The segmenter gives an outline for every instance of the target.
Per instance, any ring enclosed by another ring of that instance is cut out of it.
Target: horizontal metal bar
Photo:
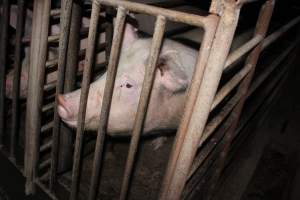
[[[287,24],[283,26],[276,31],[265,38],[262,46],[262,49],[264,49],[271,45],[273,43],[280,37],[289,30],[300,22],[300,16],[297,17],[292,20]]]
[[[61,11],[61,9],[53,9],[51,10],[50,11],[50,16],[55,16],[60,15]]]
[[[44,91],[48,91],[54,89],[56,86],[56,81],[53,81],[44,85]]]
[[[52,122],[48,123],[45,125],[41,127],[41,132],[44,132],[51,129],[52,127],[53,129],[54,122],[53,124],[53,120]]]
[[[58,58],[46,61],[46,65],[45,63],[46,67],[46,68],[50,68],[58,65],[58,59],[56,59]]]
[[[240,47],[231,53],[230,54],[227,59],[226,62],[224,69],[225,70],[229,70],[229,67],[244,55],[254,48],[254,47],[262,41],[263,37],[261,35],[257,35]]]
[[[121,0],[95,0],[96,3],[100,4],[104,4],[104,5],[117,7],[120,6],[128,10],[146,14],[155,16],[159,16],[160,15],[165,17],[169,20],[171,20],[177,22],[185,23],[191,25],[200,27],[204,27],[208,26],[210,21],[209,18],[218,18],[215,15],[201,16],[193,14],[190,14],[178,11],[162,8],[157,7],[148,5]]]
[[[45,112],[50,110],[54,108],[54,102],[50,103],[42,107],[42,112]]]
[[[241,5],[255,2],[260,1],[258,0],[238,0],[237,3],[237,4]]]
[[[215,97],[215,98],[212,105],[211,110],[212,110],[228,95],[233,89],[234,88],[238,85],[243,78],[248,74],[252,67],[251,65],[247,65],[243,68],[228,81],[219,91]]]
[[[45,181],[49,179],[50,173],[48,170],[47,172],[40,177],[38,179],[42,181]]]
[[[40,170],[46,168],[46,167],[50,167],[51,163],[51,159],[48,159],[44,161],[39,165],[39,168]]]
[[[51,148],[52,144],[52,141],[48,141],[48,142],[41,146],[40,148],[40,152],[43,152],[48,149]]]

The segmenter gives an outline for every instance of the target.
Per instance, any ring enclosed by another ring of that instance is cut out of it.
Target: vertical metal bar
[[[184,115],[178,130],[168,165],[167,171],[165,175],[163,189],[160,199],[176,200],[179,199],[185,184],[191,166],[197,150],[198,145],[202,136],[205,125],[213,102],[226,60],[232,42],[240,11],[240,7],[236,5],[235,1],[224,1],[224,10],[219,23],[206,66],[204,70],[203,78],[200,85],[194,88],[194,83],[197,79],[193,78],[191,87],[189,91],[189,96],[185,108]],[[200,64],[198,63],[197,69]]]
[[[10,141],[10,156],[13,161],[15,161],[15,154],[18,130],[19,130],[19,121],[20,117],[19,104],[20,84],[21,64],[22,66],[21,54],[22,38],[24,25],[25,5],[24,0],[18,0],[18,14],[17,18],[16,37],[15,55],[14,70],[13,83],[12,104],[12,129]]]
[[[69,39],[70,25],[72,10],[73,0],[63,0],[61,3],[62,10],[61,15],[60,29],[59,48],[59,54],[58,63],[57,78],[56,93],[54,113],[54,121],[53,134],[52,138],[53,142],[51,156],[52,160],[51,164],[50,185],[50,190],[53,190],[54,185],[56,181],[56,177],[58,156],[59,141],[60,119],[57,110],[58,100],[57,96],[63,92],[64,84],[65,69],[68,44]]]
[[[81,20],[82,14],[80,2],[76,3],[74,1],[72,8],[72,14],[70,28],[67,56],[65,73],[64,84],[64,93],[70,92],[75,89],[76,74],[78,67],[78,57],[80,41],[80,36]],[[59,144],[58,167],[58,173],[65,170],[72,166],[72,149],[73,141],[72,139],[73,131],[68,127],[64,124],[61,124],[61,128],[59,136]]]
[[[10,7],[9,0],[2,0],[2,5],[1,26],[1,35],[0,42],[1,46],[0,53],[0,148],[2,147],[3,143],[4,132],[5,128],[4,129],[5,123],[4,124],[5,117],[5,74],[7,62],[7,56],[8,32],[8,28],[10,16]]]
[[[155,28],[152,41],[149,58],[146,68],[143,84],[136,116],[133,129],[126,165],[121,189],[120,200],[126,200],[129,188],[129,184],[132,173],[133,167],[138,146],[141,133],[145,119],[150,98],[152,88],[155,75],[156,66],[163,38],[166,22],[166,18],[162,16],[158,16],[156,20]]]
[[[83,142],[83,137],[85,117],[86,111],[88,94],[89,90],[89,85],[90,83],[92,66],[95,54],[95,50],[97,33],[97,29],[99,20],[100,6],[97,1],[93,1],[89,33],[88,38],[88,45],[86,53],[85,62],[85,66],[83,76],[80,100],[78,119],[78,124],[76,133],[75,150],[73,158],[73,163],[72,180],[70,200],[75,200],[77,199],[79,183],[80,173],[81,154],[82,150]]]
[[[101,108],[99,128],[98,128],[96,145],[95,152],[93,167],[91,182],[89,193],[89,200],[93,200],[96,199],[98,190],[100,173],[102,157],[104,142],[105,136],[108,120],[108,118],[113,91],[118,62],[119,52],[121,45],[124,26],[126,14],[126,10],[122,7],[119,7],[116,19],[115,24],[113,39],[111,51],[109,60],[106,83],[103,96],[103,100]]]
[[[217,167],[216,171],[213,176],[211,182],[212,183],[207,196],[207,199],[211,199],[213,196],[213,192],[217,184],[217,182],[224,168],[226,160],[236,128],[237,128],[240,116],[245,102],[247,97],[247,93],[251,83],[255,70],[256,65],[263,46],[263,41],[261,41],[257,47],[252,51],[246,61],[245,66],[252,66],[250,71],[241,83],[239,87],[237,92],[241,94],[242,97],[231,113],[235,118],[224,138],[225,142],[223,149],[225,149],[220,153],[220,157],[217,161]],[[275,2],[274,0],[269,0],[262,6],[258,20],[256,25],[255,36],[259,35],[264,38],[268,29],[272,14]]]
[[[51,5],[51,0],[45,0],[41,1],[34,1],[33,18],[33,27],[31,44],[30,63],[29,73],[28,90],[27,102],[26,117],[26,126],[25,135],[26,133],[25,165],[26,185],[25,189],[27,194],[35,193],[35,184],[34,184],[37,174],[37,165],[39,154],[39,136],[41,125],[41,113],[43,94],[44,81],[45,69],[45,65],[47,57],[47,47],[48,43],[47,41],[48,35],[49,21]]]

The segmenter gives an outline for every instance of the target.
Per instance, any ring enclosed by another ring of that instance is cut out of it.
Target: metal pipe
[[[78,67],[78,55],[80,47],[80,34],[82,11],[81,7],[78,3],[74,2],[72,8],[71,20],[69,37],[68,42],[68,47],[67,52],[65,72],[64,82],[64,86],[63,93],[69,93],[75,89],[76,79],[76,74]],[[64,171],[72,166],[72,157],[73,135],[73,131],[62,122],[59,133],[59,142],[58,169],[58,173]]]
[[[99,128],[98,128],[96,145],[95,152],[93,167],[92,175],[89,193],[89,200],[93,200],[96,199],[99,183],[100,172],[105,136],[108,121],[108,117],[113,93],[115,78],[117,72],[117,68],[119,53],[121,45],[124,26],[125,23],[126,11],[123,7],[118,7],[117,17],[116,18],[112,44],[107,73],[107,78],[106,82],[103,96],[103,100],[101,108]],[[101,5],[94,4],[93,10],[95,10]]]
[[[241,93],[238,93],[231,98],[221,110],[217,116],[212,119],[211,120],[206,126],[198,148],[200,148],[207,138],[209,138],[211,135],[222,122],[228,115],[235,105],[237,104],[241,97]],[[247,94],[247,98],[252,95],[253,92],[257,90],[257,89],[262,83],[274,70],[283,61],[293,48],[297,45],[299,41],[295,43],[294,43],[286,50],[276,59],[272,62],[269,66],[265,67],[266,69],[263,73],[259,75],[259,77],[255,80]],[[204,156],[197,156],[203,158],[203,159],[196,159],[196,162],[194,162],[190,172],[189,177],[188,179],[192,178],[191,177],[199,167],[202,163],[204,160]],[[216,139],[212,139],[214,142],[215,140],[214,145],[212,145],[209,151],[211,151],[216,143],[217,141]],[[281,76],[278,76],[278,78],[276,77],[274,82],[276,83],[277,81]],[[221,129],[223,130],[226,128],[222,127]],[[225,122],[228,124],[230,123]]]
[[[300,16],[297,17],[292,20],[287,24],[280,28],[276,31],[267,37],[265,39],[263,43],[262,48],[263,50],[269,46],[273,43],[280,37],[289,30],[300,22]]]
[[[88,46],[85,59],[85,66],[83,76],[80,100],[78,119],[78,124],[76,132],[75,148],[74,153],[73,159],[72,180],[70,200],[75,200],[77,199],[79,183],[80,173],[81,154],[82,150],[83,142],[83,137],[85,118],[89,88],[90,83],[92,66],[95,54],[95,45],[96,41],[98,24],[99,20],[100,7],[93,1],[93,7],[91,15],[90,27],[89,31],[88,40]]]
[[[254,48],[255,46],[261,42],[263,38],[259,35],[258,35],[254,37],[249,41],[234,51],[235,52],[230,53],[227,59],[225,64],[224,71],[226,70],[230,70],[230,68],[234,62],[235,63],[238,60],[244,55]]]
[[[54,120],[53,134],[52,138],[53,142],[51,156],[52,164],[51,162],[50,183],[49,187],[52,192],[55,182],[56,184],[56,176],[58,164],[58,160],[59,136],[60,124],[61,126],[60,120],[57,109],[58,105],[58,100],[57,96],[63,92],[64,85],[65,71],[65,67],[67,60],[67,51],[69,38],[71,19],[73,0],[64,0],[60,3],[63,10],[61,14],[60,28],[59,49],[58,66],[57,73],[56,96],[55,100],[54,115]]]
[[[184,115],[180,124],[173,147],[171,157],[168,166],[167,172],[165,176],[165,184],[163,195],[160,199],[179,199],[186,181],[191,166],[197,150],[197,147],[201,138],[214,98],[218,85],[233,38],[239,16],[240,8],[234,3],[225,3],[225,7],[218,26],[212,47],[203,76],[200,87],[195,90],[190,89],[189,94],[185,108]],[[195,93],[195,98],[191,98],[191,94]],[[195,83],[193,78],[192,85]],[[190,112],[188,115],[185,113]]]
[[[231,114],[235,116],[235,120],[230,127],[224,138],[225,142],[223,149],[217,162],[217,167],[215,172],[211,180],[211,184],[212,183],[207,196],[207,199],[211,199],[213,197],[213,193],[217,184],[217,182],[225,165],[226,158],[230,148],[233,137],[234,132],[238,124],[242,109],[246,99],[246,95],[254,74],[256,65],[260,54],[262,50],[262,41],[251,53],[248,58],[245,65],[249,65],[253,66],[251,70],[242,82],[239,87],[237,92],[242,94],[240,101],[234,109]],[[269,23],[271,19],[272,14],[275,1],[269,0],[262,6],[259,17],[257,23],[255,32],[255,36],[260,35],[264,37],[268,29]]]
[[[213,102],[211,109],[212,111],[233,89],[234,88],[238,85],[243,78],[248,74],[252,67],[251,65],[246,65],[246,66],[232,77],[219,91],[216,95]]]
[[[0,53],[0,149],[3,145],[3,141],[5,126],[5,121],[4,123],[5,117],[5,74],[7,62],[7,55],[8,35],[8,31],[10,15],[10,7],[9,0],[2,0],[2,5],[1,26],[1,35],[0,42],[1,46]]]
[[[129,188],[129,184],[132,173],[134,163],[136,154],[138,147],[140,137],[143,127],[147,111],[154,79],[155,75],[156,66],[163,38],[166,22],[165,16],[159,15],[156,20],[155,26],[150,53],[147,64],[144,79],[141,93],[137,111],[134,124],[129,150],[124,174],[121,189],[120,200],[125,200],[127,196]]]
[[[121,0],[96,0],[95,3],[100,4],[102,4],[108,6],[112,6],[116,7],[119,6],[123,7],[128,10],[155,16],[161,15],[165,17],[170,20],[196,26],[201,27],[209,25],[210,19],[209,21],[207,16],[202,16],[191,14],[189,14],[182,12],[157,7],[148,5]]]
[[[21,66],[22,62],[21,57],[22,33],[23,35],[24,25],[25,5],[24,0],[18,0],[18,12],[17,17],[16,38],[15,54],[14,71],[13,81],[12,102],[12,129],[10,141],[10,157],[14,162],[15,160],[16,144],[17,136],[19,128],[20,122],[19,124],[20,116],[20,106],[19,102],[20,86],[20,82]]]
[[[48,42],[47,42],[49,22],[51,4],[51,0],[45,0],[41,1],[34,1],[33,12],[33,22],[31,47],[30,58],[29,78],[28,85],[27,107],[26,112],[26,123],[25,132],[26,136],[25,153],[25,166],[24,171],[26,178],[26,186],[25,190],[26,194],[31,194],[35,192],[35,180],[37,177],[37,165],[39,157],[39,137],[41,125],[41,111],[43,96],[43,91],[45,70],[45,66],[47,55],[47,50]]]

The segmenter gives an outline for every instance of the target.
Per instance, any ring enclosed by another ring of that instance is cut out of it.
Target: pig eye
[[[126,82],[126,87],[129,88],[133,87],[132,86],[131,84],[127,83]]]

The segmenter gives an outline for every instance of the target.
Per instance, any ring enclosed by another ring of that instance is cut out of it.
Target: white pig
[[[27,96],[28,84],[28,74],[30,54],[30,48],[25,46],[24,51],[24,57],[22,61],[20,80],[20,98],[24,100]],[[11,70],[6,76],[6,98],[12,99],[13,81],[14,70]],[[30,38],[31,34],[32,20],[32,13],[28,8],[26,11],[25,29],[24,32],[24,38]],[[17,6],[11,6],[10,25],[15,28],[17,23]],[[53,59],[58,58],[58,49],[52,47],[48,49],[48,61]],[[45,82],[46,84],[57,80],[57,72],[55,71],[47,74]],[[60,29],[58,25],[51,25],[50,32],[51,35],[59,34]],[[97,63],[101,63],[105,61],[105,54],[99,53],[97,56]],[[80,41],[80,49],[86,49],[87,45],[87,38],[85,38]],[[89,19],[83,16],[82,21],[83,27],[87,27],[89,23]],[[78,62],[78,71],[83,71],[83,61]],[[101,34],[99,41],[102,42],[104,41],[104,34]]]
[[[162,48],[159,58],[153,89],[152,91],[144,128],[144,132],[147,132],[164,129],[176,129],[180,119],[185,99],[185,92],[191,80],[197,56],[197,51],[174,41],[165,39]],[[108,124],[108,133],[113,135],[128,134],[132,129],[136,113],[143,80],[151,43],[151,39],[139,39],[131,25],[126,25],[115,84]],[[98,126],[105,82],[107,73],[91,84],[88,99],[85,125],[85,129],[90,130],[96,130]],[[80,93],[80,89],[71,93],[59,96],[58,112],[63,121],[73,127],[77,127],[77,120],[79,105]]]
[[[151,93],[150,100],[143,131],[145,133],[164,130],[175,130],[179,124],[183,111],[187,88],[191,81],[193,72],[197,57],[198,51],[169,39],[165,39],[163,42],[157,65],[153,88]],[[127,24],[125,30],[120,56],[110,111],[107,130],[109,135],[128,135],[132,130],[136,114],[147,62],[151,45],[152,38],[142,39],[137,36],[132,26]],[[96,130],[99,123],[99,118],[103,97],[105,83],[107,75],[106,73],[90,85],[85,122],[85,130]],[[79,103],[81,90],[80,89],[73,92],[58,96],[59,101],[58,112],[63,121],[73,128],[77,127],[77,122],[79,107]],[[251,36],[249,31],[246,38],[244,35],[244,41]]]

